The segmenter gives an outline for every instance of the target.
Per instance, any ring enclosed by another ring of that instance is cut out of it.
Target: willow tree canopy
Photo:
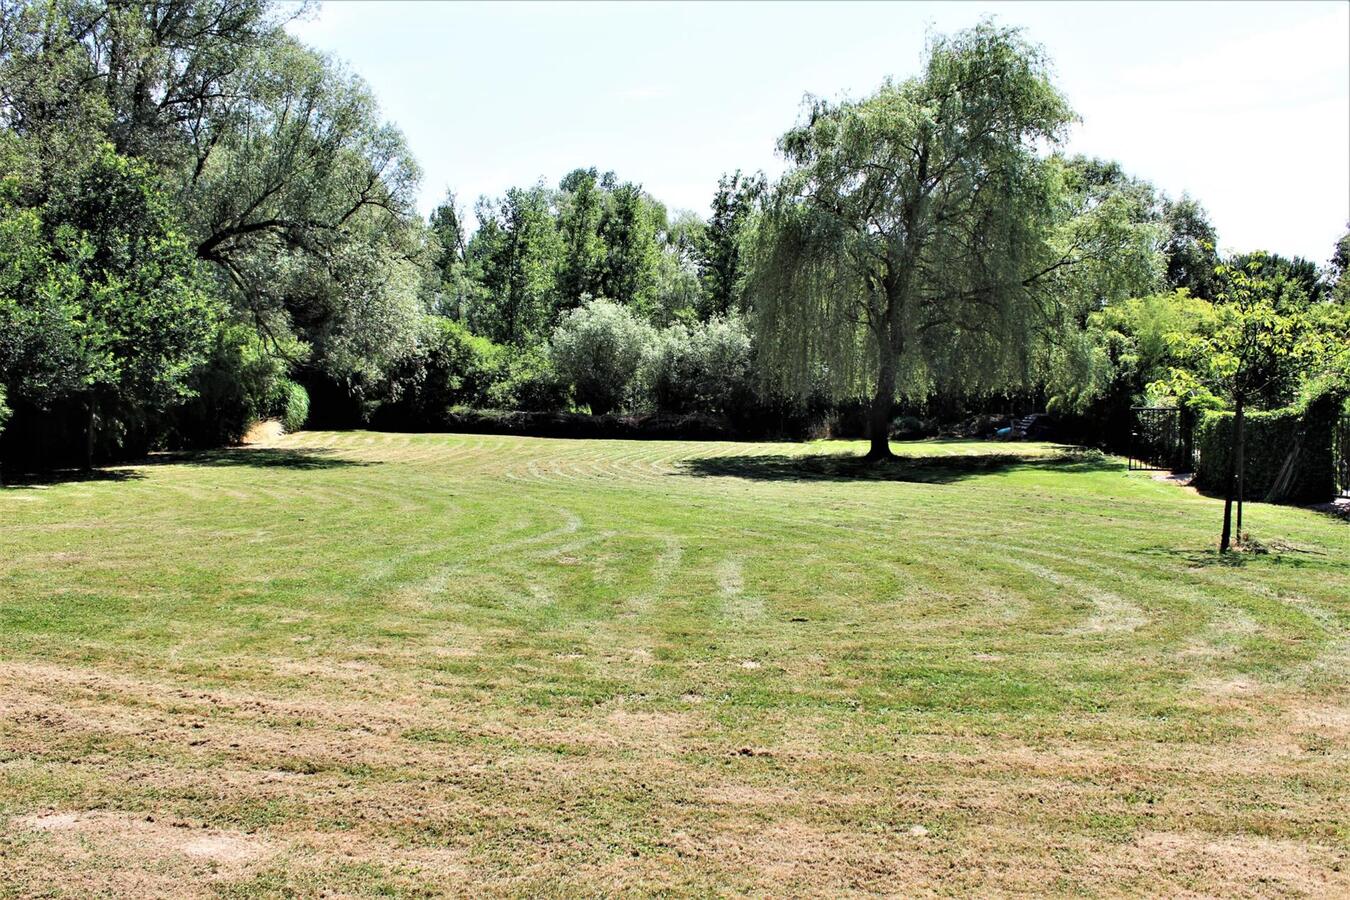
[[[1086,311],[1110,298],[1131,293],[1154,278],[1158,234],[1144,219],[1133,196],[1088,183],[1073,166],[1050,152],[1074,117],[1066,101],[1051,82],[1043,51],[1023,41],[1018,31],[986,24],[930,43],[924,73],[859,101],[810,103],[807,119],[779,141],[790,166],[771,196],[758,227],[751,285],[765,370],[779,386],[802,392],[823,387],[837,397],[872,396],[873,455],[886,455],[890,407],[897,394],[919,399],[941,389],[973,394],[1046,380],[1071,359]]]

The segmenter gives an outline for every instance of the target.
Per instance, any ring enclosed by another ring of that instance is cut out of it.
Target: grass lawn
[[[309,432],[261,448],[167,459],[85,480],[0,488],[0,895],[307,895],[576,894],[1116,893],[1345,896],[1350,882],[1350,526],[1312,511],[1252,504],[1246,521],[1270,553],[1215,556],[1221,504],[1099,458],[1067,456],[1051,445],[927,442],[896,447],[910,457],[878,473],[824,455],[860,451],[863,445],[573,441],[471,436]]]

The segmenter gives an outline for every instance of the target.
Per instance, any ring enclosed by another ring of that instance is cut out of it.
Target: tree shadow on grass
[[[58,469],[34,472],[29,471],[19,472],[4,471],[0,484],[0,490],[11,489],[28,489],[67,483],[100,482],[124,482],[144,478],[143,474],[134,469],[120,468],[95,468],[91,470],[75,469]]]
[[[1278,543],[1257,549],[1235,549],[1227,553],[1220,553],[1216,546],[1205,548],[1174,548],[1161,546],[1142,549],[1141,554],[1170,558],[1186,564],[1188,568],[1243,568],[1250,565],[1260,565],[1295,568],[1350,569],[1350,564],[1332,559],[1323,551]]]
[[[717,456],[687,460],[681,464],[682,474],[698,477],[728,477],[772,481],[865,481],[949,484],[966,478],[1023,469],[1041,469],[1062,472],[1092,472],[1119,469],[1119,464],[1098,453],[1067,451],[1049,456],[1032,456],[1006,453],[972,454],[941,456],[899,456],[887,461],[873,462],[859,456],[842,454]]]
[[[37,472],[4,472],[3,488],[29,488],[66,483],[97,482],[107,481],[122,482],[145,478],[142,468],[161,465],[175,465],[213,467],[244,467],[298,470],[320,470],[378,465],[379,461],[354,460],[333,455],[335,451],[324,448],[296,449],[239,447],[204,451],[176,451],[156,453],[142,460],[88,470],[76,469],[59,469]]]
[[[168,464],[210,467],[243,467],[306,470],[377,466],[379,461],[355,460],[334,455],[335,451],[325,448],[292,449],[275,448],[238,447],[216,450],[157,453],[138,465],[163,465]]]

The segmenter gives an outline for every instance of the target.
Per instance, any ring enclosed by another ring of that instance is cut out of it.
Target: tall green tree
[[[700,269],[700,261],[706,227],[704,221],[691,211],[683,210],[671,216],[661,240],[655,291],[656,301],[650,317],[655,324],[665,325],[678,320],[692,320],[699,317],[706,304]]]
[[[57,182],[101,154],[113,114],[89,67],[88,53],[78,38],[78,31],[66,14],[67,4],[0,1],[0,129],[22,140],[24,152],[11,154],[6,158],[7,175],[22,178],[30,187]]]
[[[309,366],[335,369],[343,355],[327,353],[333,334],[354,337],[367,322],[375,327],[358,340],[376,351],[361,367],[375,367],[409,337],[386,328],[410,299],[391,290],[410,281],[401,275],[384,280],[387,288],[371,296],[373,282],[355,258],[414,259],[417,233],[412,199],[418,172],[398,131],[382,123],[372,94],[361,81],[288,36],[283,26],[300,7],[266,0],[21,0],[6,3],[0,22],[0,120],[19,133],[44,140],[48,148],[35,157],[50,168],[108,139],[120,155],[145,161],[169,188],[197,257],[219,276],[220,292],[278,348],[299,336]],[[343,318],[356,310],[348,300],[353,293],[388,308],[374,318]]]
[[[703,305],[699,312],[705,318],[727,315],[734,310],[740,310],[747,256],[744,244],[747,231],[757,202],[765,190],[764,175],[745,176],[737,169],[733,174],[721,176],[713,199],[711,213],[700,246],[700,272],[703,289]]]
[[[532,344],[545,338],[557,304],[556,276],[563,249],[553,213],[550,191],[541,183],[529,189],[511,188],[499,203],[483,198],[476,209],[480,227],[468,246],[469,264],[479,287],[470,314],[470,325],[499,343]]]
[[[608,200],[596,168],[573,170],[561,180],[558,201],[558,229],[563,248],[557,277],[560,302],[563,308],[573,308],[581,303],[583,297],[600,295],[604,290],[605,243],[600,233],[601,220]]]
[[[189,167],[209,150],[211,139],[240,107],[254,99],[256,68],[274,46],[287,41],[282,26],[304,7],[261,0],[59,0],[49,5],[60,10],[69,23],[69,35],[85,50],[93,88],[102,92],[113,114],[107,133],[119,153],[169,168]]]
[[[1184,193],[1181,199],[1164,201],[1163,218],[1169,232],[1163,248],[1166,265],[1166,279],[1169,287],[1187,290],[1192,296],[1213,300],[1221,285],[1215,273],[1220,261],[1217,246],[1217,234],[1202,206]]]
[[[1266,251],[1256,251],[1234,255],[1225,263],[1229,269],[1242,270],[1259,270],[1265,277],[1296,283],[1308,303],[1320,303],[1331,295],[1331,286],[1320,267],[1312,261],[1302,257],[1285,257],[1279,254]]]
[[[899,392],[919,398],[936,390],[985,391],[1031,382],[1072,352],[1069,340],[1092,306],[1133,293],[1153,276],[1156,236],[1126,196],[1071,189],[1070,167],[1037,153],[1042,144],[1059,140],[1073,115],[1050,79],[1044,54],[1013,30],[986,24],[931,43],[922,76],[884,87],[864,101],[812,102],[806,120],[779,141],[790,167],[774,191],[758,231],[751,289],[762,364],[771,380],[802,394],[821,380],[837,396],[870,395],[870,459],[889,457],[889,413]]]
[[[373,354],[355,368],[377,368],[411,338],[411,329],[389,330],[391,321],[408,321],[407,311],[415,301],[405,289],[416,280],[394,272],[372,273],[371,265],[398,270],[400,261],[416,259],[413,198],[418,172],[397,130],[380,123],[374,99],[364,84],[287,38],[278,38],[257,61],[246,89],[250,102],[240,104],[200,151],[190,171],[182,172],[181,192],[197,236],[196,253],[223,275],[233,302],[269,337],[292,331],[313,349],[311,365],[340,377],[354,371],[350,355],[329,353],[332,335],[347,335],[368,346]],[[352,317],[352,312],[376,313],[375,317]]]
[[[469,235],[463,212],[459,206],[454,192],[448,192],[446,198],[434,209],[429,218],[428,228],[435,241],[433,268],[436,282],[434,307],[439,314],[458,321],[464,318],[469,287],[466,269],[466,255]]]
[[[58,403],[81,404],[87,417],[86,463],[92,460],[101,409],[161,408],[184,394],[192,368],[204,360],[218,308],[204,288],[190,243],[179,229],[166,196],[148,167],[104,145],[85,167],[52,184],[28,185],[7,165],[0,172],[0,383],[11,402],[24,404],[31,410],[48,410]],[[0,159],[12,159],[16,151],[14,140],[4,140]]]
[[[664,207],[643,193],[639,185],[627,181],[616,186],[609,193],[599,227],[600,235],[605,247],[605,256],[599,283],[599,295],[632,307],[644,315],[650,315],[654,305],[660,254],[660,236],[666,225],[666,212]]]
[[[1329,295],[1332,300],[1343,305],[1350,306],[1350,277],[1346,277],[1350,269],[1350,228],[1337,242],[1327,268],[1326,279],[1329,286]]]

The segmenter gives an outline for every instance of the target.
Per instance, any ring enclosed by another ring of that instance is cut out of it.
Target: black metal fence
[[[1139,471],[1190,471],[1193,467],[1193,448],[1190,416],[1178,407],[1132,407],[1134,417],[1128,461],[1128,469]]]
[[[1197,451],[1194,445],[1194,415],[1176,407],[1132,407],[1133,420],[1128,460],[1128,469],[1136,471],[1195,471]],[[1332,459],[1336,494],[1342,497],[1350,497],[1350,412],[1340,414],[1333,428],[1332,441]]]

